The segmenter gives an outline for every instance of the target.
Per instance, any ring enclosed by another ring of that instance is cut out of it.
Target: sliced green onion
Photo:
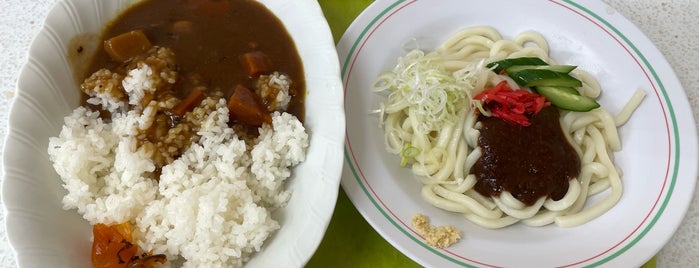
[[[416,147],[414,147],[409,143],[407,144],[406,144],[401,152],[401,159],[400,166],[405,166],[408,162],[420,154],[420,149]]]
[[[489,111],[483,107],[483,101],[479,100],[473,100],[472,102],[474,105],[482,115],[489,117],[492,115],[490,111]]]

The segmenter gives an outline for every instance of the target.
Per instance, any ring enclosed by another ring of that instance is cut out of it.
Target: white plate
[[[519,1],[406,0],[402,1],[376,1],[354,21],[337,46],[342,65],[347,123],[345,158],[342,186],[359,211],[380,234],[402,252],[419,263],[429,267],[471,266],[480,267],[558,267],[587,266],[638,267],[660,250],[677,228],[685,214],[692,196],[697,175],[697,136],[691,110],[681,85],[663,56],[639,30],[621,15],[599,1]],[[617,153],[615,161],[623,171],[623,196],[616,206],[598,219],[575,228],[543,227],[528,227],[520,224],[497,230],[487,230],[470,223],[461,216],[434,208],[422,200],[419,194],[421,185],[407,169],[398,167],[398,159],[384,150],[383,132],[376,116],[367,115],[382,98],[370,91],[370,84],[380,71],[391,69],[399,56],[405,53],[401,45],[415,38],[422,49],[431,50],[457,30],[475,25],[489,25],[494,27],[507,39],[525,30],[540,31],[550,43],[553,59],[560,63],[576,65],[594,75],[603,87],[600,103],[615,115],[637,88],[645,89],[648,95],[628,123],[620,128],[623,150]],[[424,244],[410,224],[411,215],[419,212],[427,215],[435,225],[454,225],[463,232],[461,241],[446,249],[436,249]]]
[[[6,207],[7,232],[9,240],[17,255],[18,264],[22,267],[90,267],[91,226],[74,211],[62,210],[61,200],[65,191],[48,158],[47,150],[49,137],[57,136],[63,123],[63,117],[69,114],[79,103],[78,89],[73,81],[65,55],[69,40],[78,33],[99,33],[103,24],[134,0],[99,1],[65,0],[57,2],[49,14],[42,29],[31,45],[27,62],[20,75],[16,97],[11,109],[8,137],[5,142],[4,158],[3,203]],[[294,1],[272,0],[260,0],[282,20],[295,42],[303,62],[307,88],[305,125],[310,134],[310,144],[305,162],[295,168],[287,185],[293,192],[288,205],[274,214],[282,226],[265,244],[263,250],[254,256],[248,265],[262,267],[292,267],[305,265],[321,241],[334,209],[341,175],[344,125],[344,116],[339,65],[332,37],[327,23],[317,2],[313,0]]]

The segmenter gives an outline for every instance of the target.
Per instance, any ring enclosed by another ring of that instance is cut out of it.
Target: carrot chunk
[[[131,227],[129,221],[121,224],[110,226],[99,223],[93,226],[93,235],[94,237],[92,249],[92,260],[94,267],[108,268],[115,267],[125,267],[127,262],[137,254],[138,247],[133,245]]]
[[[131,267],[148,268],[152,268],[159,264],[163,264],[167,261],[167,257],[162,254],[154,255],[149,252],[141,255],[137,255],[140,249],[137,244],[133,241],[131,224],[128,221],[123,223],[109,226],[101,223],[98,223],[93,226],[93,233],[92,258],[93,266],[99,268],[127,268]]]
[[[172,108],[172,112],[177,115],[181,117],[187,112],[192,110],[204,99],[205,95],[203,91],[197,88],[193,88],[184,99]]]
[[[244,67],[246,70],[249,77],[256,77],[262,74],[265,74],[271,72],[273,67],[271,60],[266,54],[260,51],[254,51],[243,54],[242,58]]]
[[[152,47],[150,42],[144,33],[140,30],[134,30],[116,36],[109,39],[104,42],[104,49],[111,58],[119,62],[124,62],[146,51]]]
[[[272,120],[269,111],[264,106],[257,95],[249,89],[241,85],[238,85],[228,102],[228,106],[231,120],[252,126],[260,126],[264,123],[268,123],[271,124]]]

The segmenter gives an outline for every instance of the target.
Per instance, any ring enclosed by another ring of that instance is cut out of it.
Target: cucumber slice
[[[496,73],[500,73],[501,71],[506,69],[512,66],[525,65],[530,66],[535,65],[549,65],[539,58],[535,57],[523,57],[519,58],[515,58],[505,59],[498,61],[492,62],[486,65],[487,68],[495,68],[492,70]]]
[[[580,95],[579,91],[576,89],[572,87],[555,87],[558,88],[554,90],[560,90],[570,94],[576,95]],[[552,87],[550,86],[539,86],[535,87],[536,91],[538,92],[540,88],[545,87]],[[544,91],[549,90],[545,88]]]
[[[579,80],[567,74],[543,69],[528,69],[517,72],[508,74],[518,85],[525,87],[544,86],[571,87],[578,87],[582,86],[582,82]]]
[[[517,65],[506,68],[506,71],[509,75],[509,73],[513,73],[529,69],[538,69],[549,70],[561,73],[568,73],[575,69],[578,66],[568,65]]]
[[[546,97],[547,100],[553,105],[559,108],[572,111],[585,112],[600,107],[600,106],[595,100],[588,97],[572,94],[562,87],[537,87],[538,92]]]

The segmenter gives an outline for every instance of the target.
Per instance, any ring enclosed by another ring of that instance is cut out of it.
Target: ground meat
[[[144,109],[159,94],[168,94],[177,79],[175,56],[170,48],[154,47],[147,52],[136,57],[132,60],[112,70],[100,69],[84,80],[80,87],[83,92],[89,97],[86,102],[93,105],[100,106],[104,111],[111,112],[124,109],[127,103]]]
[[[145,53],[137,56],[131,61],[130,61],[124,66],[125,70],[129,70],[137,68],[140,64],[145,64],[151,67],[157,75],[158,78],[164,83],[173,84],[177,80],[176,63],[176,58],[174,53],[171,48],[154,46]],[[160,89],[169,90],[169,86],[162,84],[156,84],[153,86],[159,88],[162,86],[167,86]]]
[[[278,72],[275,72],[270,75],[262,75],[258,78],[256,86],[257,91],[258,94],[269,111],[285,111],[288,107],[291,97],[289,93],[289,89],[291,82],[290,78],[287,76]]]
[[[177,79],[177,74],[175,60],[175,56],[172,50],[168,48],[158,47],[153,47],[145,53],[135,57],[133,60],[128,62],[121,68],[126,75],[122,83],[124,90],[129,93],[129,104],[136,105],[145,106],[159,94],[170,92]]]
[[[140,144],[153,153],[152,158],[156,167],[161,167],[170,163],[176,159],[193,143],[197,142],[199,138],[197,134],[203,122],[209,114],[217,109],[216,105],[221,98],[220,94],[213,94],[213,96],[205,98],[199,105],[179,119],[177,123],[173,125],[171,124],[172,116],[165,112],[161,112],[156,115],[152,126],[146,131],[142,133],[138,137]]]
[[[178,158],[194,143],[200,139],[199,131],[208,115],[217,110],[221,101],[225,102],[224,93],[218,88],[209,88],[205,81],[197,74],[179,76],[172,49],[161,47],[154,47],[111,70],[103,69],[91,75],[80,87],[90,98],[87,103],[101,107],[100,114],[118,114],[127,111],[138,115],[138,121],[128,123],[133,124],[138,147],[149,154],[156,168],[153,178],[158,178],[160,169]],[[289,92],[290,78],[277,72],[261,77],[258,81],[258,89],[262,89],[263,96],[270,111],[286,109],[290,99]],[[181,96],[194,89],[203,92],[206,97],[183,114],[173,112],[173,108],[183,101]],[[247,143],[250,149],[259,134],[256,128],[234,125],[233,129],[237,135]],[[182,92],[175,93],[175,87]],[[109,121],[109,116],[104,119]]]
[[[412,217],[411,223],[418,233],[418,234],[422,236],[426,243],[432,246],[439,248],[445,248],[455,243],[459,240],[461,236],[460,231],[451,225],[447,226],[442,226],[436,227],[429,224],[429,219],[424,215],[417,213]]]
[[[112,110],[121,108],[127,99],[122,83],[124,76],[123,74],[113,72],[107,69],[100,69],[87,78],[80,86],[81,90],[88,96],[91,98],[87,101],[89,104],[101,106],[104,110]]]

